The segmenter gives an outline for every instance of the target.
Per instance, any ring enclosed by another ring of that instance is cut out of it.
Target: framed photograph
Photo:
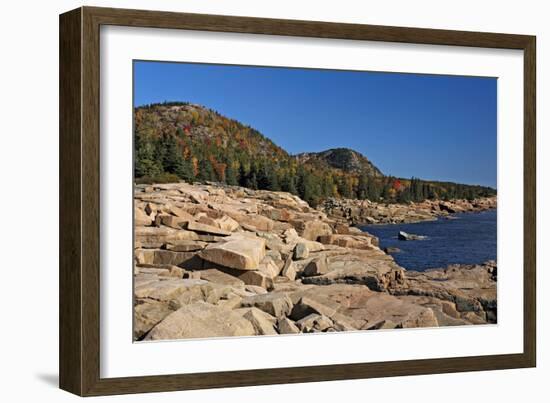
[[[60,15],[60,387],[83,396],[519,368],[536,366],[535,279],[535,36],[84,7]]]

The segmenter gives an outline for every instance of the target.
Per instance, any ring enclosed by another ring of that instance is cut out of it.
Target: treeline
[[[417,178],[403,179],[392,177],[374,177],[364,173],[353,173],[334,168],[320,162],[309,162],[301,163],[257,131],[234,120],[226,118],[214,111],[183,103],[165,103],[136,108],[134,142],[134,174],[137,183],[164,183],[182,180],[188,182],[218,182],[250,188],[293,193],[314,206],[329,197],[362,199],[401,203],[431,199],[475,198],[495,194],[495,190],[487,187],[466,185],[444,182],[425,181]]]
[[[276,162],[266,158],[255,159],[226,150],[210,150],[190,144],[189,158],[185,158],[182,147],[175,137],[166,135],[154,140],[146,141],[136,136],[135,174],[137,182],[143,183],[184,181],[192,183],[209,181],[250,188],[293,193],[314,206],[323,200],[332,197],[341,198],[366,199],[377,201],[404,203],[429,199],[453,199],[458,198],[471,199],[493,195],[496,191],[487,187],[428,181],[414,178],[408,180],[391,177],[374,177],[366,175],[351,175],[340,171],[300,164],[291,159]]]

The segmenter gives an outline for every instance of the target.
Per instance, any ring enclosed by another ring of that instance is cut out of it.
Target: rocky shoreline
[[[441,217],[451,218],[452,214],[468,212],[479,212],[497,208],[497,196],[480,198],[470,201],[463,199],[457,199],[448,201],[434,200],[426,200],[422,202],[412,202],[405,204],[378,203],[367,200],[343,199],[327,199],[320,208],[331,218],[353,225],[382,224],[408,223],[435,220]]]
[[[347,217],[312,208],[298,197],[284,192],[258,191],[238,187],[176,183],[172,184],[136,185],[134,196],[135,240],[134,269],[134,340],[147,340],[284,334],[496,323],[496,262],[478,265],[462,265],[422,272],[406,271],[379,247],[377,238],[352,226]],[[481,202],[472,204],[472,208],[480,208]]]

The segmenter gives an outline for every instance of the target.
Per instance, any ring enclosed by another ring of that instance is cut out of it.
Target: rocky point
[[[491,196],[472,200],[458,199],[449,201],[433,200],[427,200],[420,202],[411,202],[406,204],[390,203],[378,203],[367,200],[345,199],[337,199],[333,198],[327,199],[319,208],[333,219],[353,225],[378,224],[411,223],[424,221],[435,220],[440,217],[451,218],[454,213],[478,212],[497,208],[497,196]]]
[[[377,238],[350,225],[369,217],[378,222],[398,222],[403,219],[426,219],[453,212],[494,207],[493,201],[427,202],[406,206],[377,205],[369,202],[329,201],[320,209],[315,209],[299,198],[288,193],[246,189],[215,184],[173,184],[135,185],[134,202],[135,229],[134,278],[134,339],[142,340],[266,335],[496,323],[496,263],[470,266],[456,266],[419,273],[405,270],[380,248]],[[352,210],[355,205],[360,206],[358,214]]]

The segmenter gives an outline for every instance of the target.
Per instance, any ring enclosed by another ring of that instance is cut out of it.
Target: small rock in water
[[[444,216],[442,217],[446,220],[457,220],[458,218],[458,217],[450,215],[446,216]]]
[[[403,231],[399,231],[398,235],[398,239],[407,241],[410,240],[422,240],[427,239],[427,237],[422,235],[410,234]]]
[[[401,249],[400,249],[396,247],[386,247],[385,246],[384,251],[386,254],[397,253],[401,252]]]

